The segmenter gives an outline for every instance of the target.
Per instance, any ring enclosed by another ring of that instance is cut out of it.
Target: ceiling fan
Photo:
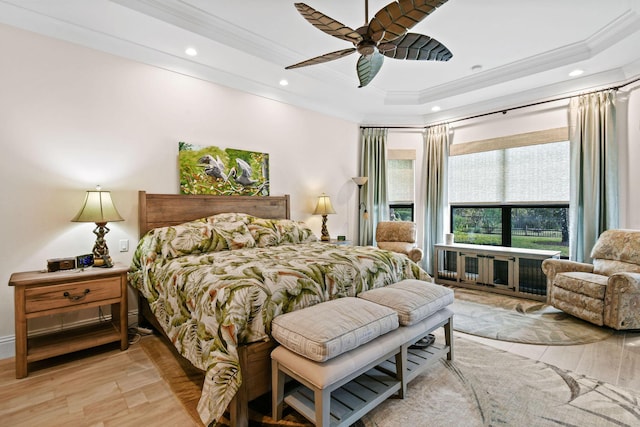
[[[357,51],[361,55],[356,66],[361,88],[369,84],[380,70],[385,56],[397,59],[447,61],[452,58],[452,53],[440,42],[428,36],[407,31],[448,0],[403,0],[393,1],[376,13],[369,23],[368,16],[368,0],[365,0],[365,25],[354,30],[303,3],[295,3],[294,6],[305,19],[317,28],[330,35],[352,43],[355,47],[328,53],[285,67],[290,69],[323,63],[344,57]]]

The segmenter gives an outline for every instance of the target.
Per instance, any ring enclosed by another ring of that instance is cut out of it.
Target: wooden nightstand
[[[28,363],[120,340],[121,351],[128,349],[127,294],[127,275],[128,267],[116,264],[113,268],[88,268],[83,271],[77,270],[50,272],[52,273],[38,271],[13,273],[8,284],[14,286],[15,308],[16,378],[26,377],[28,373],[27,367]],[[55,333],[28,337],[28,319],[111,304],[112,317],[110,322],[102,322],[84,327],[74,328]]]

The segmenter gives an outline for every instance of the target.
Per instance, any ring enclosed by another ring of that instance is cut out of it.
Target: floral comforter
[[[372,288],[384,286],[406,278],[431,279],[427,274],[405,256],[371,247],[354,247],[320,242],[304,223],[288,220],[267,220],[243,214],[221,214],[176,226],[153,229],[141,239],[134,255],[129,280],[147,299],[153,312],[178,351],[195,366],[207,373],[198,410],[205,425],[213,423],[222,415],[242,381],[237,351],[238,345],[269,339],[272,318],[279,314],[307,307],[330,299],[354,295]]]

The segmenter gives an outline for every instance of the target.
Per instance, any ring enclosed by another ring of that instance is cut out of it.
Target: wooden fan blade
[[[295,3],[294,5],[301,15],[310,23],[317,28],[326,33],[333,36],[352,43],[355,45],[362,40],[362,36],[352,29],[303,3]]]
[[[375,42],[385,43],[396,39],[400,37],[431,13],[438,7],[444,4],[448,0],[401,0],[392,2],[375,14],[368,26],[368,36]]]
[[[355,47],[329,53],[306,60],[289,66],[285,67],[285,69],[289,69],[302,67],[306,66],[319,64],[341,58],[350,54],[356,51]]]
[[[358,61],[357,65],[357,69],[358,77],[360,81],[360,86],[358,87],[363,87],[369,84],[377,74],[381,68],[384,61],[384,56],[377,52],[372,55],[361,55]]]
[[[384,45],[384,50],[380,48],[380,52],[385,56],[397,59],[416,60],[448,61],[453,55],[445,46],[435,39],[425,35],[414,33],[406,33],[405,35]],[[391,48],[395,45],[395,49]]]

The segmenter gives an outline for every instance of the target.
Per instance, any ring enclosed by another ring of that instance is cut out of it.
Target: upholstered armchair
[[[416,225],[414,222],[402,221],[382,221],[377,224],[376,231],[376,240],[378,248],[405,254],[414,262],[419,262],[423,256],[423,251],[416,246]]]
[[[567,313],[600,326],[605,325],[618,330],[633,329],[640,329],[640,230],[607,230],[601,234],[591,253],[593,264],[575,262],[566,260],[550,259],[543,261],[542,268],[547,277],[547,303]]]

